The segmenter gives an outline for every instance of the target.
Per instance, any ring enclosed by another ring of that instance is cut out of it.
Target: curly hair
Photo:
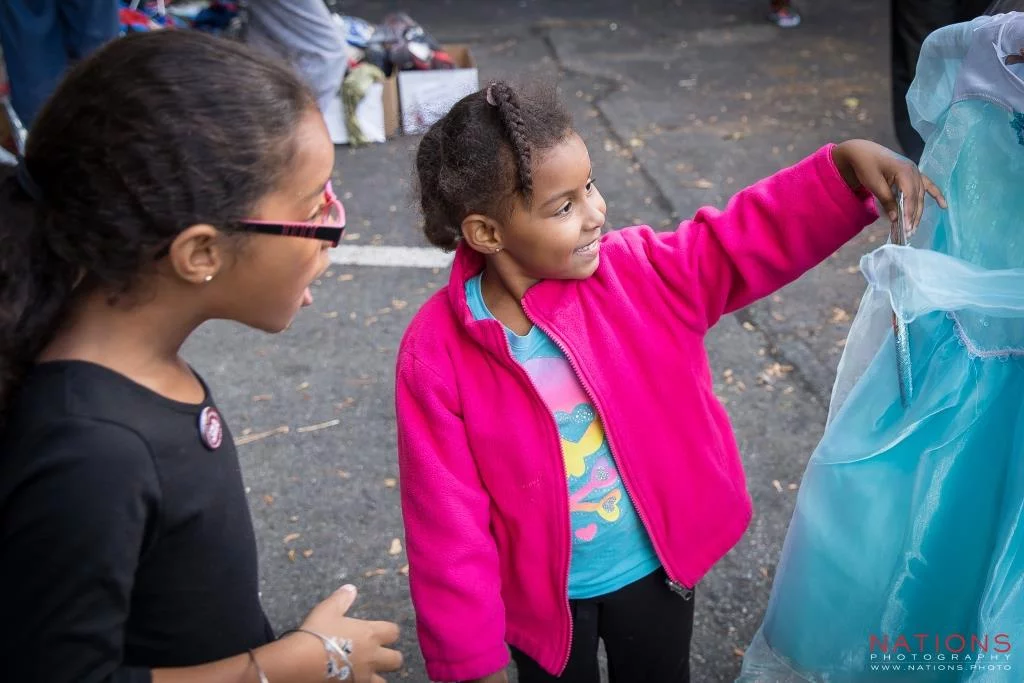
[[[551,88],[536,86],[521,92],[503,82],[495,82],[485,89],[464,98],[453,107],[448,114],[432,126],[419,144],[416,159],[419,200],[424,221],[423,231],[430,243],[447,251],[455,250],[462,237],[461,224],[465,217],[474,213],[495,216],[511,211],[510,200],[517,196],[529,203],[533,192],[532,166],[539,156],[565,139],[572,130],[571,118]]]
[[[276,187],[294,155],[294,133],[303,116],[316,106],[310,91],[291,70],[238,44],[195,32],[165,31],[119,38],[76,66],[63,81],[33,124],[19,172],[0,181],[0,416],[21,377],[53,335],[75,292],[104,291],[116,296],[131,290],[182,230],[197,224],[209,224],[230,232],[233,224],[251,214],[259,200]]]

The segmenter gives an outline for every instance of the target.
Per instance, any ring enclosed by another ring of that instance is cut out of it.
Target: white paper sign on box
[[[403,134],[421,134],[447,113],[456,102],[479,89],[479,74],[468,47],[459,45],[443,46],[459,68],[448,70],[414,71],[403,71],[398,73],[398,85],[402,122]]]

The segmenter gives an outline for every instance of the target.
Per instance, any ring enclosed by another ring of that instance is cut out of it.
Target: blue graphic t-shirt
[[[519,336],[505,328],[513,356],[523,367],[554,416],[559,430],[568,486],[572,547],[569,582],[569,599],[582,599],[606,595],[648,575],[659,567],[660,563],[647,534],[627,494],[611,455],[602,424],[568,360],[551,338],[536,326],[525,336]],[[476,320],[493,319],[482,297],[481,277],[477,276],[467,281],[466,290],[469,307]]]

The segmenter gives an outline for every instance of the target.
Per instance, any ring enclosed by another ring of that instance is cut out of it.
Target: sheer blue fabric
[[[839,366],[826,431],[807,466],[762,625],[746,653],[739,681],[746,683],[832,682],[851,683],[878,680],[1003,682],[1024,680],[1024,659],[1016,661],[1016,648],[1024,643],[1024,327],[1024,59],[1024,13],[1009,13],[944,28],[927,39],[908,100],[915,126],[928,143],[920,165],[948,197],[947,212],[930,202],[920,228],[907,246],[885,245],[860,261],[868,285]],[[914,395],[906,407],[900,400],[892,313],[906,324]]]

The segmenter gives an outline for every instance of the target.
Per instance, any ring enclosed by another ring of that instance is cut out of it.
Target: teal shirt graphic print
[[[568,360],[554,342],[535,326],[526,336],[519,336],[506,329],[512,354],[525,370],[557,423],[567,480],[572,541],[568,598],[583,599],[611,593],[654,572],[660,565],[646,531],[631,502],[614,462],[601,421]],[[478,275],[467,283],[467,297],[471,311],[476,319],[493,319],[484,303]]]

